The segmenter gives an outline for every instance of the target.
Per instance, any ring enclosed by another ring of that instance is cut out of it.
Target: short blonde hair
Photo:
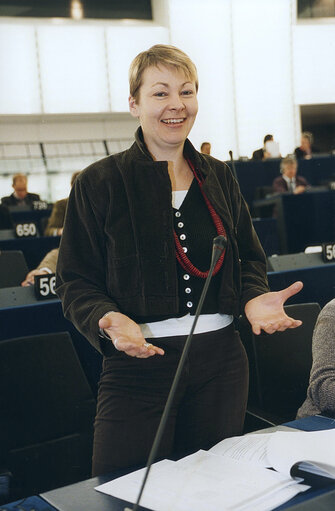
[[[139,98],[139,91],[142,84],[142,78],[145,70],[150,67],[159,67],[160,65],[168,67],[172,67],[183,72],[188,79],[195,82],[196,90],[198,92],[198,78],[196,66],[188,56],[182,50],[170,45],[157,44],[147,50],[142,52],[135,57],[130,66],[129,73],[129,80],[130,94],[137,102]]]

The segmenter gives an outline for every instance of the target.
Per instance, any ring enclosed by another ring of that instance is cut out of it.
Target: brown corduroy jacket
[[[172,191],[166,162],[153,160],[146,148],[139,127],[135,142],[128,150],[103,159],[86,168],[76,180],[70,194],[57,267],[56,290],[62,301],[65,316],[73,322],[78,330],[100,351],[105,352],[107,346],[99,336],[98,321],[107,311],[120,311],[136,321],[136,317],[171,315],[177,315],[179,303],[176,260],[173,234]],[[239,187],[228,166],[223,162],[195,150],[188,139],[185,143],[185,151],[204,176],[204,191],[222,220],[227,233],[228,243],[218,299],[219,312],[237,316],[249,300],[268,291],[265,256],[252,224],[248,208],[240,192]]]

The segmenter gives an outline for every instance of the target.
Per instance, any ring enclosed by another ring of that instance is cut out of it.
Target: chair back
[[[285,306],[286,313],[293,318],[302,320],[303,324],[297,328],[271,334],[262,333],[258,336],[253,335],[250,328],[248,333],[242,329],[240,332],[249,358],[250,376],[250,387],[249,404],[251,409],[257,410],[257,414],[265,417],[278,424],[294,419],[298,409],[305,400],[312,363],[312,337],[315,324],[321,309],[318,303],[306,303]]]
[[[0,429],[1,437],[6,439],[7,451],[0,454],[0,466],[6,464],[8,469],[13,475],[13,490],[12,499],[34,494],[81,480],[90,477],[93,423],[95,412],[95,400],[74,348],[68,332],[52,333],[0,341]]]
[[[25,277],[28,272],[28,268],[23,252],[20,250],[10,250],[8,251],[0,251],[0,288],[5,288],[9,287],[20,286],[21,282],[25,279]]]

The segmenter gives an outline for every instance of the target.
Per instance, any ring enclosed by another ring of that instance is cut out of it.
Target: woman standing
[[[302,288],[299,282],[280,292],[270,293],[267,285],[265,256],[255,233],[248,210],[229,168],[222,162],[196,151],[187,138],[198,112],[197,94],[198,84],[196,67],[186,54],[173,46],[157,45],[138,55],[130,65],[130,113],[140,121],[133,146],[124,152],[110,156],[90,166],[77,178],[70,196],[59,256],[57,292],[63,301],[64,313],[104,356],[103,369],[100,380],[94,440],[93,475],[119,470],[128,471],[145,463],[153,441],[185,340],[190,329],[195,311],[210,264],[213,238],[219,234],[227,236],[227,247],[215,270],[197,327],[159,453],[160,457],[178,457],[201,448],[206,449],[226,437],[242,433],[248,390],[248,367],[246,355],[233,323],[233,317],[245,312],[256,334],[263,329],[269,333],[298,326],[300,322],[287,317],[282,309],[284,301]]]

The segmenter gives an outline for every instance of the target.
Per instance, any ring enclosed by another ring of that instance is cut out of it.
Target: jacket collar
[[[188,156],[193,163],[195,168],[201,172],[205,176],[204,185],[204,190],[216,210],[224,220],[226,229],[230,229],[232,225],[231,213],[227,204],[226,197],[222,190],[219,182],[213,169],[215,166],[215,158],[209,155],[204,155],[196,150],[190,141],[186,139],[184,147],[184,154]],[[146,167],[151,164],[163,168],[167,168],[167,162],[154,161],[145,144],[141,127],[139,127],[135,133],[135,141],[129,154],[132,160],[135,159],[138,163],[136,164],[139,168]]]

